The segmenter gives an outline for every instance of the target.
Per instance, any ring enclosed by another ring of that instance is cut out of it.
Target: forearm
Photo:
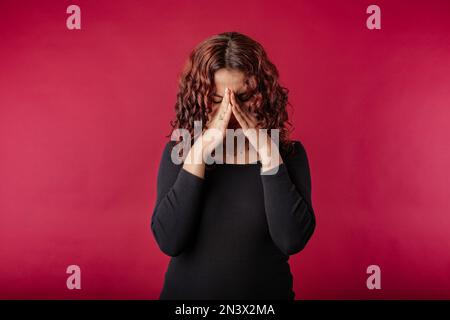
[[[202,137],[196,140],[190,149],[187,155],[183,164],[183,169],[192,174],[202,179],[204,178],[205,170],[205,163],[203,157],[204,152],[203,148]]]
[[[158,180],[158,197],[152,217],[151,222],[151,228],[157,242],[163,252],[171,256],[175,256],[181,253],[195,232],[195,226],[198,221],[201,212],[200,207],[202,196],[203,179],[179,167],[174,183],[167,180],[172,173],[168,172],[164,169],[161,169]],[[164,163],[163,168],[167,167],[167,158]],[[169,183],[170,187],[166,187]]]
[[[278,169],[277,173],[273,175],[261,176],[263,184],[265,206],[269,230],[272,238],[275,243],[285,254],[290,255],[301,251],[305,246],[312,234],[315,228],[315,220],[314,213],[292,182],[290,178],[285,164],[281,164]]]
[[[280,165],[283,163],[282,157],[280,155],[278,147],[268,135],[263,143],[258,144],[258,153],[259,159],[261,163],[261,174],[265,175],[269,175],[276,174]]]

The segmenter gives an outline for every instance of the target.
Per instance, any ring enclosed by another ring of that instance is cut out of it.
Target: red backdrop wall
[[[160,252],[150,232],[150,218],[154,204],[157,168],[173,114],[178,75],[191,49],[206,37],[225,31],[239,31],[259,40],[279,69],[282,84],[290,89],[295,138],[303,142],[308,153],[312,175],[313,201],[317,217],[317,229],[306,249],[290,259],[297,299],[350,298],[450,298],[450,206],[449,202],[450,124],[450,1],[423,1],[238,1],[11,1],[0,3],[0,298],[104,298],[125,299],[134,298],[157,299],[169,258]],[[72,264],[80,265],[82,290],[66,289],[66,267]],[[373,263],[381,267],[381,291],[366,288],[366,268]],[[376,3],[381,9],[381,30],[366,29],[366,7]],[[81,30],[67,30],[66,9],[72,3],[81,7]]]

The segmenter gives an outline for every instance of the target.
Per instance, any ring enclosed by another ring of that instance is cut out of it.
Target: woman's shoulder
[[[169,155],[172,149],[177,143],[177,142],[173,140],[170,140],[166,141],[164,148],[164,153],[167,153],[168,151]]]
[[[162,165],[176,167],[180,165],[179,157],[178,153],[177,148],[173,148],[177,145],[177,142],[172,140],[167,140],[169,141],[166,141],[162,151],[161,162]]]
[[[281,148],[280,147],[280,152],[285,158],[290,159],[301,158],[306,157],[306,150],[303,143],[299,140],[291,140],[287,143],[283,144]]]

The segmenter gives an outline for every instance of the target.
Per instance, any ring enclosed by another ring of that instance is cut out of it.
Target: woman
[[[181,76],[176,105],[176,120],[171,122],[173,130],[184,129],[188,131],[193,145],[184,156],[185,161],[178,164],[173,161],[173,151],[177,141],[169,141],[164,149],[158,173],[157,198],[151,221],[152,232],[161,250],[171,258],[159,299],[294,299],[292,276],[288,262],[289,256],[299,252],[305,247],[315,228],[315,217],[311,201],[311,184],[309,167],[305,149],[299,141],[291,141],[288,136],[287,89],[280,86],[276,67],[269,60],[261,45],[245,35],[235,32],[228,32],[214,36],[199,44],[193,51]],[[238,157],[237,147],[228,149],[224,140],[226,128],[242,129],[246,138],[245,157]],[[213,150],[214,155],[220,146],[224,146],[226,156],[223,163],[205,164],[204,154]],[[250,131],[264,129],[279,130],[279,144],[270,133],[265,144],[260,142]],[[201,121],[203,132],[194,138],[194,121]],[[249,154],[252,147],[257,153],[257,161],[251,161]],[[221,134],[211,134],[212,129]]]

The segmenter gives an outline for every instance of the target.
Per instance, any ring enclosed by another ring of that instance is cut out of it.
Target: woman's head
[[[176,119],[171,122],[173,129],[183,128],[189,130],[193,136],[194,121],[202,121],[203,127],[215,113],[221,102],[226,87],[230,88],[235,94],[239,105],[250,112],[254,112],[259,122],[259,127],[267,129],[280,129],[280,142],[284,145],[289,144],[288,115],[286,108],[288,103],[288,90],[280,85],[278,81],[278,72],[274,64],[270,62],[263,48],[259,43],[245,35],[235,32],[226,32],[209,38],[197,45],[190,55],[179,81],[179,90],[175,107],[176,113]],[[235,128],[240,127],[233,115],[229,124],[229,128]]]

